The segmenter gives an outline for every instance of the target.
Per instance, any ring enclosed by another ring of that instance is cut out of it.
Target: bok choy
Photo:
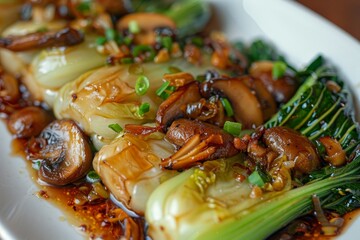
[[[328,137],[339,143],[345,154],[346,162],[340,167],[329,164],[323,161],[320,168],[308,174],[292,177],[292,181],[287,181],[285,187],[278,191],[266,189],[266,183],[262,192],[248,177],[246,155],[242,153],[232,158],[205,162],[202,166],[190,169],[161,184],[151,195],[147,204],[145,216],[149,226],[149,235],[156,239],[264,239],[293,220],[311,212],[313,208],[312,196],[316,195],[320,199],[322,208],[334,211],[340,214],[348,212],[360,206],[359,190],[360,172],[360,151],[358,147],[359,139],[358,129],[351,108],[350,94],[339,79],[334,70],[323,64],[322,58],[318,58],[303,71],[296,73],[300,77],[305,79],[293,98],[281,107],[280,111],[276,114],[265,124],[266,128],[281,126],[295,129],[314,143],[323,160],[328,156],[321,138]],[[294,188],[293,182],[297,182],[298,187]]]
[[[205,57],[202,66],[195,66],[181,58],[172,60],[162,64],[150,63],[127,65],[121,65],[110,67],[104,67],[84,74],[74,81],[69,83],[62,87],[54,103],[54,112],[57,118],[70,118],[75,120],[84,130],[87,134],[92,136],[95,141],[102,145],[101,143],[108,143],[117,136],[117,133],[108,127],[111,124],[117,124],[123,128],[126,124],[140,124],[149,123],[154,121],[157,109],[162,101],[160,97],[156,95],[156,91],[163,83],[163,75],[168,72],[167,67],[176,66],[196,76],[203,73],[211,67],[207,57]],[[136,85],[137,79],[144,75],[149,82],[148,90],[142,95],[136,94]],[[149,103],[149,111],[143,114],[139,114],[140,106],[144,103]]]

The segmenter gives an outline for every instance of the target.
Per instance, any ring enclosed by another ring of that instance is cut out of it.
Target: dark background
[[[357,39],[360,40],[360,0],[297,0],[302,4],[318,13],[337,25]]]

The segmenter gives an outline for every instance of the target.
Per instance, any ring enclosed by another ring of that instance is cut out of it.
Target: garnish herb
[[[167,81],[165,82],[156,90],[156,94],[157,96],[161,96],[165,91],[170,84],[171,83]]]
[[[237,122],[226,121],[224,124],[224,125],[223,129],[227,132],[235,136],[239,136],[241,132],[242,126],[242,124]]]
[[[134,60],[133,59],[129,57],[124,57],[126,58],[121,58],[120,61],[120,63],[125,64],[130,64],[134,62]]]
[[[149,80],[146,76],[142,75],[137,78],[135,86],[135,91],[137,95],[141,96],[143,95],[148,91],[150,84]]]
[[[149,112],[150,108],[150,104],[146,102],[147,103],[142,103],[139,108],[139,111],[138,112],[140,116],[142,116],[146,113]]]
[[[281,61],[276,61],[275,63],[274,61],[272,72],[272,78],[275,80],[280,78],[283,77],[286,71],[287,67],[286,63],[285,63]]]
[[[100,46],[105,44],[107,41],[106,37],[100,36],[102,37],[98,37],[96,40],[96,44]]]
[[[151,46],[147,45],[136,45],[132,50],[132,54],[134,57],[138,57],[141,53],[148,53],[147,60],[149,60],[149,61],[154,59],[156,55],[155,51]]]
[[[165,36],[161,38],[161,42],[162,46],[168,50],[169,52],[171,51],[173,42],[171,37],[167,36]]]
[[[234,112],[232,107],[231,104],[227,98],[220,98],[220,100],[225,110],[227,116],[230,117],[234,115]]]
[[[257,170],[255,170],[255,171],[250,174],[252,175],[249,175],[248,180],[250,184],[255,185],[261,187],[263,187],[265,185],[264,181],[261,176]]]
[[[115,123],[116,124],[112,124],[108,125],[109,128],[118,133],[120,133],[123,129],[119,124]]]
[[[115,30],[111,28],[107,28],[105,31],[105,35],[107,40],[109,41],[117,39],[116,38],[117,34]]]
[[[89,1],[86,1],[79,3],[76,8],[79,11],[84,13],[85,12],[89,12],[91,9],[91,2]]]
[[[86,180],[91,183],[99,182],[100,180],[100,176],[93,170],[89,172],[88,173],[86,176]]]

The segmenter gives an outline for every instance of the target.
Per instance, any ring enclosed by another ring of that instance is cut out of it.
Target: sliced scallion
[[[143,95],[148,91],[150,84],[149,80],[146,76],[142,75],[137,78],[135,86],[135,91],[137,95],[141,96]]]
[[[120,61],[120,63],[125,64],[130,64],[134,62],[134,60],[133,59],[129,57],[124,57],[126,58],[121,58]]]
[[[80,3],[76,6],[76,9],[80,12],[87,12],[91,10],[91,5],[90,7],[91,2],[89,1],[85,1]]]
[[[231,104],[227,98],[220,98],[220,100],[225,110],[227,116],[230,117],[234,115],[234,112],[232,107]]]
[[[191,40],[192,44],[196,45],[198,47],[203,47],[204,43],[204,42],[203,38],[199,37],[193,37]]]
[[[150,104],[146,102],[147,103],[142,103],[139,108],[139,111],[138,112],[140,116],[142,116],[146,113],[149,112],[150,108]]]
[[[103,36],[99,37],[96,39],[96,44],[100,46],[105,44],[107,41],[106,37],[101,37]]]
[[[107,28],[105,31],[105,35],[107,40],[109,41],[117,39],[116,38],[116,36],[117,34],[115,30],[111,28]]]
[[[91,183],[99,182],[100,180],[100,178],[98,174],[93,170],[89,172],[88,173],[86,176],[86,180]]]
[[[121,126],[119,124],[115,123],[116,124],[112,124],[108,125],[109,128],[118,133],[119,133],[123,130]]]
[[[130,45],[132,41],[132,38],[127,36],[126,37],[125,36],[123,40],[126,45]]]
[[[171,37],[167,36],[165,36],[161,38],[161,42],[162,46],[168,50],[169,52],[171,51],[173,42]]]
[[[274,62],[272,72],[272,78],[275,80],[280,78],[283,77],[286,71],[287,67],[286,63],[285,63],[281,61],[276,61],[278,62]]]
[[[158,96],[162,99],[165,100],[171,95],[169,93],[164,91],[165,92],[163,92]]]
[[[237,122],[226,121],[224,124],[224,125],[223,129],[227,132],[235,136],[239,136],[241,132],[242,126],[242,124]]]
[[[167,81],[165,82],[156,90],[156,94],[157,96],[161,96],[164,91],[165,93],[165,90],[169,87],[170,83],[171,82]]]
[[[261,176],[257,170],[255,170],[250,176],[249,174],[248,180],[250,184],[255,185],[261,187],[263,187],[265,184]]]

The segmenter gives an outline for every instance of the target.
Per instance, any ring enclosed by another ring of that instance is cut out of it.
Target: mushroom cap
[[[56,120],[49,124],[42,132],[39,137],[45,140],[46,144],[40,151],[40,156],[42,156],[42,160],[39,171],[39,178],[47,183],[60,186],[68,184],[78,180],[84,176],[91,167],[93,156],[89,141],[86,136],[73,120]]]

